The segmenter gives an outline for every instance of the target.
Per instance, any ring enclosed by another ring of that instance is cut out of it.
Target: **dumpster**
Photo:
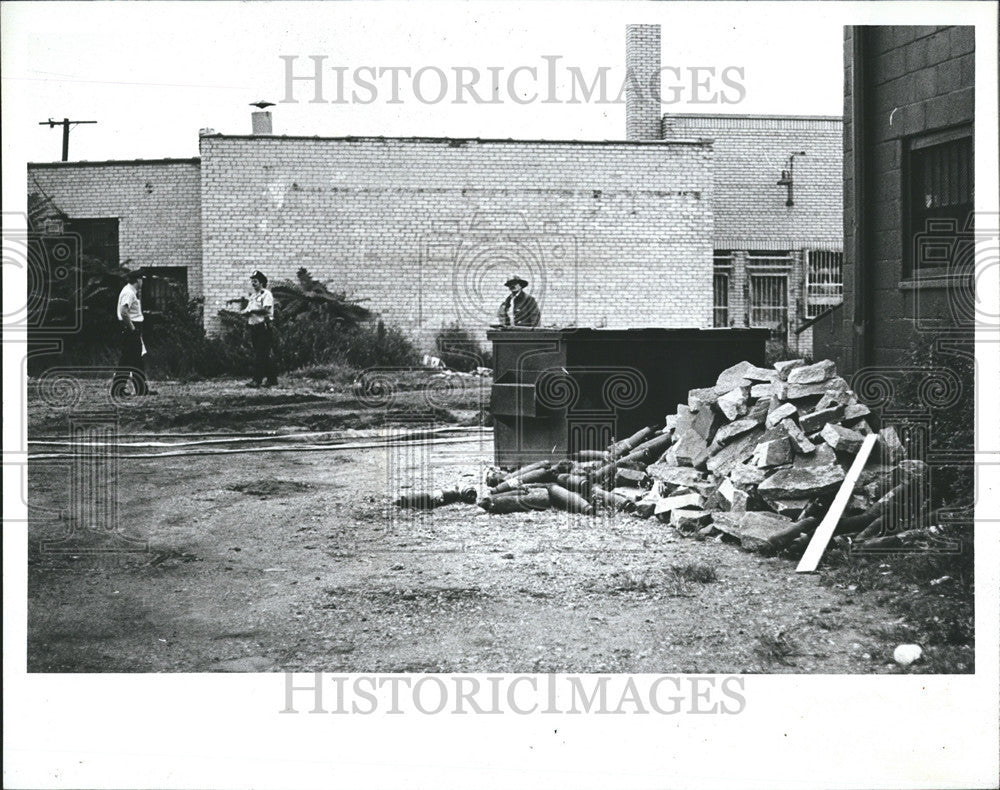
[[[513,328],[491,330],[486,334],[493,346],[494,380],[491,395],[496,465],[506,467],[517,466],[544,458],[560,458],[582,450],[604,450],[615,440],[626,436],[647,425],[662,425],[666,414],[674,411],[678,403],[686,403],[688,389],[713,386],[720,372],[742,360],[763,366],[768,329],[630,329],[626,330]]]

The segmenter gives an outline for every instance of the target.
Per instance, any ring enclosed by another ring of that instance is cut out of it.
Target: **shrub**
[[[455,323],[440,330],[436,335],[435,342],[437,354],[448,367],[454,370],[468,372],[473,370],[477,367],[488,367],[492,365],[491,354],[483,350],[478,343],[466,329]]]
[[[378,366],[408,366],[417,364],[418,352],[400,330],[387,327],[366,308],[311,277],[306,269],[299,268],[295,282],[279,281],[270,288],[275,298],[274,344],[272,352],[279,371],[289,371],[335,365],[363,368]],[[224,349],[223,354],[237,372],[249,371],[252,360],[252,351],[245,319],[239,312],[246,304],[246,298],[233,301],[239,309],[219,311],[222,328],[220,338]]]

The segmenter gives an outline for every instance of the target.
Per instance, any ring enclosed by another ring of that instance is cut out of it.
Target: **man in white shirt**
[[[113,391],[116,395],[127,395],[127,384],[130,377],[134,384],[135,395],[142,396],[156,394],[148,388],[144,362],[145,348],[142,337],[142,329],[144,320],[141,307],[141,292],[142,274],[138,269],[127,274],[127,282],[120,292],[117,305],[116,316],[119,322],[119,342],[121,353],[119,364],[112,383]]]
[[[247,386],[252,387],[259,387],[264,380],[264,386],[273,386],[278,383],[274,364],[271,354],[273,339],[274,298],[266,287],[268,279],[261,271],[255,270],[251,275],[252,292],[248,297],[248,304],[242,312],[248,316],[248,322],[254,354],[254,362],[252,380]]]

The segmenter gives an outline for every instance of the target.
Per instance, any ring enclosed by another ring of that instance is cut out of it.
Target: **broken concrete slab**
[[[675,416],[674,435],[677,436],[686,432],[693,427],[693,414],[687,405],[683,404],[678,404]]]
[[[764,422],[770,409],[772,398],[761,399],[749,407],[746,418],[751,419],[759,424]]]
[[[724,510],[731,512],[745,512],[747,507],[749,496],[747,493],[734,485],[728,477],[722,481],[717,490],[716,494]]]
[[[794,404],[790,403],[782,403],[768,413],[765,422],[766,427],[770,428],[781,423],[784,420],[790,418],[797,418],[798,414],[798,410]]]
[[[713,386],[708,388],[700,388],[689,390],[688,397],[688,407],[691,412],[696,412],[705,406],[715,403],[719,395]]]
[[[715,513],[713,516],[713,526],[719,531],[733,537],[739,538],[740,534],[740,521],[743,514],[721,513]]]
[[[871,411],[866,405],[859,403],[846,405],[843,416],[844,422],[851,422],[871,415]]]
[[[658,516],[665,513],[686,508],[691,509],[700,509],[703,503],[702,497],[698,494],[693,493],[661,498],[655,503],[654,510],[654,514]]]
[[[795,523],[792,519],[774,513],[753,511],[745,513],[741,518],[739,525],[739,536],[742,548],[751,551],[768,553],[776,549],[771,541],[780,536],[784,536]]]
[[[758,467],[740,463],[733,466],[728,475],[728,479],[736,488],[747,488],[758,485],[768,476],[766,471]]]
[[[670,523],[679,531],[685,534],[691,534],[706,526],[712,522],[712,513],[702,510],[675,510],[670,515]]]
[[[792,462],[793,454],[788,436],[759,443],[754,451],[753,462],[756,466],[765,468],[785,465]]]
[[[706,466],[709,471],[719,476],[726,476],[735,465],[749,458],[752,454],[757,444],[765,432],[763,428],[759,426],[748,433],[741,436],[728,444],[708,459]]]
[[[838,462],[836,454],[825,442],[819,441],[815,446],[815,453],[797,455],[793,461],[793,468],[808,468],[820,466],[827,466]]]
[[[742,513],[747,511],[749,502],[749,494],[741,489],[735,489],[733,499],[728,510],[732,513]]]
[[[746,361],[742,361],[721,372],[718,377],[715,386],[716,390],[724,393],[729,391],[744,384],[744,380],[748,378],[744,373],[755,366]]]
[[[635,511],[636,515],[642,518],[648,518],[653,515],[656,506],[660,498],[655,491],[650,492],[645,492],[646,495],[637,501],[635,507]]]
[[[838,406],[846,408],[850,399],[845,393],[824,393],[820,400],[814,406],[814,411],[820,411]]]
[[[753,430],[760,424],[756,421],[749,418],[743,418],[724,425],[716,431],[710,451],[713,454],[723,447],[740,436]]]
[[[800,401],[804,399],[812,398],[821,399],[826,393],[826,388],[829,382],[823,382],[808,384],[802,384],[783,382],[777,382],[774,386],[774,393],[781,401]]]
[[[729,421],[733,421],[747,413],[748,407],[749,388],[743,387],[736,387],[720,397],[716,402],[716,406]]]
[[[616,486],[611,492],[612,494],[623,497],[634,503],[649,495],[649,490],[632,486]]]
[[[743,377],[752,381],[767,382],[771,382],[777,379],[778,373],[776,369],[772,368],[765,368],[749,365],[743,373]]]
[[[831,464],[824,466],[813,466],[802,468],[793,467],[779,470],[758,485],[758,493],[771,500],[784,499],[813,498],[836,490],[844,480],[845,472],[839,465]]]
[[[707,442],[692,428],[680,437],[679,441],[671,449],[679,465],[697,468],[704,468],[709,456]]]
[[[628,467],[618,467],[616,474],[616,484],[624,486],[632,486],[640,488],[649,488],[650,478],[645,471],[627,468]]]
[[[799,420],[799,425],[804,433],[809,434],[822,430],[823,426],[828,423],[835,422],[841,418],[844,407],[838,405],[821,410],[814,411],[807,414],[800,415]]]
[[[707,443],[711,442],[715,433],[725,422],[722,416],[713,408],[710,407],[701,408],[694,414],[692,427]]]
[[[649,476],[664,485],[673,488],[683,486],[691,486],[704,480],[704,474],[690,467],[672,466],[660,462],[647,467],[646,471]]]
[[[717,492],[726,505],[731,505],[735,496],[736,488],[729,478],[725,478],[718,486]]]
[[[864,440],[864,436],[853,430],[834,423],[828,423],[821,431],[821,435],[826,443],[838,453],[844,453],[852,456],[856,455]]]
[[[802,430],[792,419],[786,418],[779,423],[780,427],[785,431],[796,453],[801,454],[810,454],[816,451],[816,445],[811,442]]]
[[[793,359],[775,362],[774,365],[778,380],[787,380],[788,376],[792,370],[803,367],[806,364],[804,359]]]
[[[779,515],[792,519],[797,519],[813,500],[806,498],[800,498],[798,499],[788,499],[774,500],[769,502]]]
[[[814,364],[805,366],[801,366],[790,369],[785,380],[790,384],[815,384],[826,381],[833,377],[836,373],[836,364],[831,360],[823,360]]]

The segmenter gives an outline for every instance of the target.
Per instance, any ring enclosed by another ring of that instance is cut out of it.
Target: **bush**
[[[435,343],[437,354],[450,369],[466,372],[471,371],[478,367],[492,367],[492,358],[490,353],[482,350],[479,344],[468,331],[456,323],[443,328],[436,334]]]
[[[367,309],[311,277],[305,268],[299,268],[296,282],[278,281],[270,288],[275,298],[274,344],[272,352],[279,371],[287,372],[302,369],[319,370],[333,365],[360,368],[380,366],[409,366],[418,364],[419,355],[408,339],[397,328],[388,328]],[[233,367],[234,372],[244,373],[250,369],[253,355],[245,319],[239,312],[247,304],[245,299],[235,300],[238,310],[220,310],[222,355]]]
[[[314,280],[304,268],[299,270],[296,283],[276,282],[272,289],[276,302],[274,357],[279,370],[285,372],[316,365],[333,365],[358,368],[381,366],[416,366],[420,356],[400,330],[387,327],[366,308]],[[52,367],[94,368],[99,376],[117,365],[119,324],[114,315],[118,297],[128,269],[85,255],[70,263],[68,276],[33,279],[29,285],[29,325],[44,329],[44,339],[56,338],[62,341],[61,352],[29,355],[29,374],[38,375]],[[145,309],[143,338],[148,350],[147,371],[152,379],[191,379],[227,375],[244,376],[251,370],[253,354],[245,317],[238,312],[247,304],[245,299],[233,300],[239,309],[219,311],[221,327],[218,337],[207,337],[203,325],[203,301],[185,299],[180,289],[167,279],[164,300],[159,310]],[[55,259],[52,252],[62,237],[32,232],[36,255]],[[29,340],[42,340],[42,334],[29,332]]]

